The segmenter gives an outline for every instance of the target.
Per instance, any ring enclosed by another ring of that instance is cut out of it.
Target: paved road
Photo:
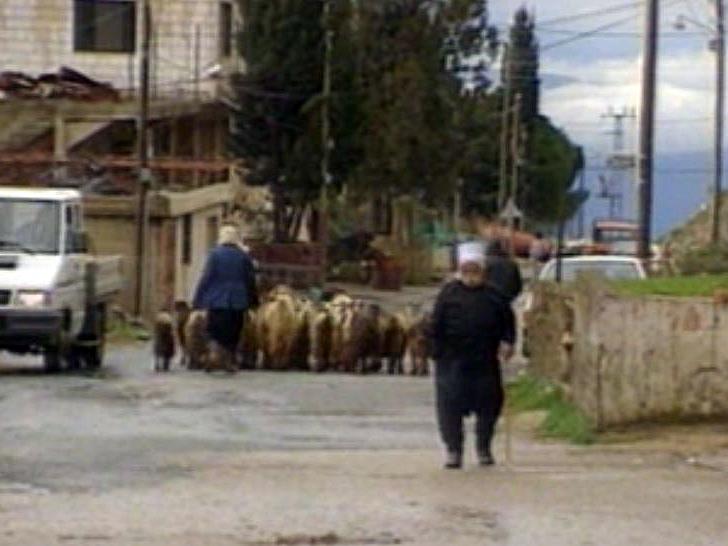
[[[151,374],[146,349],[130,347],[113,351],[109,368],[99,377],[64,376],[48,377],[34,372],[28,361],[12,361],[0,355],[0,502],[0,546],[81,545],[173,545],[190,546],[295,544],[528,545],[560,546],[661,545],[728,545],[728,524],[725,515],[728,490],[720,442],[714,450],[712,464],[691,464],[673,447],[611,445],[587,450],[536,442],[517,425],[513,465],[484,470],[469,465],[463,472],[444,472],[432,417],[432,388],[428,379],[248,373],[234,377],[175,372],[165,376]],[[503,457],[502,431],[496,455]]]

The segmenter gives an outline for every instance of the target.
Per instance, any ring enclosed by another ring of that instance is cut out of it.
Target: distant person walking
[[[247,309],[258,307],[258,298],[253,261],[245,251],[237,228],[231,225],[224,225],[220,231],[219,244],[211,253],[208,259],[194,297],[194,308],[208,311],[208,333],[213,345],[213,351],[228,371],[237,371],[235,357]]]
[[[462,468],[464,436],[463,419],[470,414],[476,415],[476,445],[479,464],[485,466],[494,464],[491,445],[496,423],[502,410],[504,396],[501,372],[501,362],[511,359],[516,336],[514,315],[510,307],[498,293],[486,281],[484,248],[478,243],[466,243],[459,247],[458,257],[459,277],[445,286],[437,298],[432,321],[432,334],[436,364],[436,382],[437,416],[441,437],[447,451],[446,468],[453,469]]]
[[[494,240],[489,244],[487,255],[485,276],[489,285],[493,288],[510,304],[519,296],[523,288],[523,283],[521,273],[518,265],[508,254],[503,244],[500,240]]]

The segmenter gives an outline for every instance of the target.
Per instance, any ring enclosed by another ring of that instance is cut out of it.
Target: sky
[[[644,2],[624,0],[586,0],[576,3],[559,0],[490,0],[490,21],[506,34],[515,10],[524,5],[535,14],[538,36],[541,47],[542,111],[567,132],[574,141],[584,146],[589,170],[596,172],[612,148],[612,122],[602,116],[612,108],[616,110],[638,108],[641,85],[642,38],[641,33],[644,23]],[[662,0],[656,144],[657,191],[657,231],[662,232],[692,213],[704,199],[710,176],[713,125],[715,56],[708,48],[713,3],[709,0]],[[561,41],[611,24],[618,23],[587,38],[576,39],[571,43],[559,45]],[[627,146],[635,149],[637,123],[627,123]],[[603,215],[607,205],[592,199],[590,215]],[[696,21],[707,28],[687,22],[683,31],[675,29],[675,23],[680,16]],[[610,10],[610,13],[580,17],[600,10]],[[590,177],[590,185],[595,185],[596,174]],[[625,216],[631,207],[626,206]]]

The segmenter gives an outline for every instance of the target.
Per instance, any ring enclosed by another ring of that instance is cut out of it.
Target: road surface
[[[112,350],[109,365],[98,377],[41,375],[26,362],[0,355],[0,546],[81,545],[152,545],[205,546],[298,544],[455,546],[512,545],[527,546],[728,545],[728,473],[725,428],[710,437],[714,441],[694,458],[682,435],[668,442],[609,443],[601,447],[577,448],[534,440],[525,421],[517,422],[513,464],[487,469],[476,468],[470,456],[464,471],[444,471],[433,416],[431,379],[254,373],[210,376],[177,370],[168,375],[153,375],[146,347],[132,346]],[[503,430],[495,454],[503,464]]]

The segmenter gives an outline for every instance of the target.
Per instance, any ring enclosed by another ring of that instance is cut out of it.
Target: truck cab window
[[[0,251],[27,251],[37,253],[54,254],[58,252],[60,244],[60,234],[58,229],[60,222],[60,206],[56,203],[49,201],[41,201],[22,199],[8,199],[3,201],[2,206],[0,228]]]

